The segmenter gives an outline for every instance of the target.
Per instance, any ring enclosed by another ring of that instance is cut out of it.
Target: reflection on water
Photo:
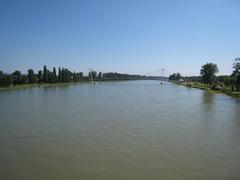
[[[206,108],[206,109],[210,109],[214,106],[213,102],[214,103],[215,94],[207,92],[208,91],[203,91],[202,95],[203,93],[203,103]]]
[[[131,81],[129,82],[109,82],[96,85],[82,84],[64,87],[45,88],[38,88],[16,91],[8,91],[0,92],[1,103],[0,108],[0,179],[22,179],[26,180],[39,179],[105,179],[127,179],[131,180],[152,179],[240,179],[240,152],[240,105],[239,100],[220,94],[215,94],[200,90],[187,88],[172,84],[159,85],[159,81]]]

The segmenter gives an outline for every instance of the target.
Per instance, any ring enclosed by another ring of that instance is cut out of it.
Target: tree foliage
[[[44,66],[43,69],[43,82],[46,83],[48,82],[48,71],[46,66]]]
[[[35,83],[36,81],[36,80],[33,69],[29,69],[28,72],[28,81],[31,85],[31,83]]]
[[[179,81],[182,77],[180,73],[174,73],[170,75],[169,78],[170,81]]]
[[[203,65],[201,69],[200,73],[202,77],[202,82],[205,84],[211,84],[213,83],[216,76],[214,75],[218,72],[218,68],[216,64],[210,63],[206,63],[208,64]]]
[[[8,75],[3,73],[3,71],[0,71],[0,87],[7,87],[12,86],[10,85],[14,82],[12,82],[13,80],[12,79],[12,75]]]
[[[57,81],[57,76],[56,69],[57,68],[53,67],[53,80],[55,84]]]
[[[38,72],[37,79],[38,77],[38,81],[37,82],[41,84],[43,81],[43,75],[42,70],[39,70]]]
[[[14,85],[19,84],[23,84],[23,76],[22,76],[20,71],[18,70],[17,70],[13,72],[12,75],[13,83]]]
[[[156,78],[156,79],[160,77],[150,77],[138,75],[135,75],[125,74],[109,72],[110,73],[103,73],[102,75],[102,79],[103,81],[114,80],[133,80],[148,79],[152,79]]]
[[[234,59],[233,69],[234,69],[232,74],[231,76],[232,84],[232,88],[238,90],[239,92],[240,88],[240,58],[238,57]]]

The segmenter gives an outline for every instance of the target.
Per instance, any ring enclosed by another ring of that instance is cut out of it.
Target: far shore
[[[6,87],[0,87],[0,91],[14,90],[18,90],[32,88],[48,88],[53,87],[64,86],[80,84],[84,84],[91,83],[88,81],[79,81],[77,82],[70,82],[54,83],[44,83],[38,84],[40,83],[26,84],[19,84]],[[145,79],[140,79],[124,80],[120,79],[118,80],[104,80],[96,81],[96,83],[109,82],[113,82],[126,81],[143,80]]]

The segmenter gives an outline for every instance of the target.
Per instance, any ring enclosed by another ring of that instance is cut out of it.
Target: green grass
[[[223,88],[219,90],[215,90],[211,89],[211,87],[207,85],[203,84],[199,82],[193,82],[185,83],[177,82],[177,84],[183,85],[189,88],[195,88],[205,90],[212,93],[223,93],[228,95],[231,96],[240,98],[240,92],[238,91],[232,91],[231,88],[226,86],[222,87]]]

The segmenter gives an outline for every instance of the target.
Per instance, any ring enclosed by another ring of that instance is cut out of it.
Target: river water
[[[168,83],[161,85],[159,81],[127,81],[123,82],[106,82],[95,85],[85,84],[79,84],[61,87],[43,88],[33,88],[22,90],[0,91],[0,179],[5,180],[93,180],[122,180],[197,179],[240,179],[240,100],[221,94],[214,94],[201,90],[188,88]]]

